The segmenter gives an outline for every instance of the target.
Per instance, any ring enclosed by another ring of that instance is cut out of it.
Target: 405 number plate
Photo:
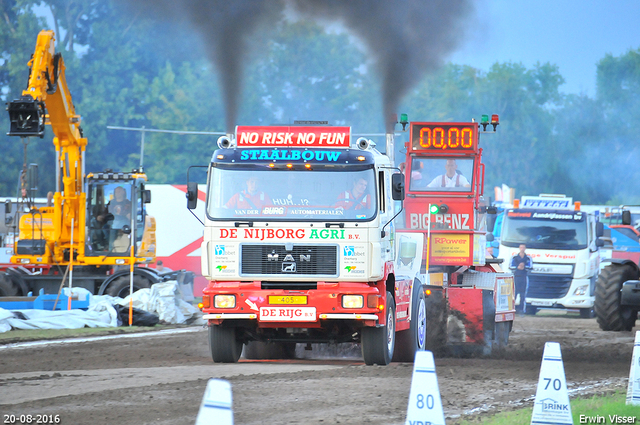
[[[268,298],[268,303],[271,305],[307,305],[307,296],[277,296],[269,295]]]

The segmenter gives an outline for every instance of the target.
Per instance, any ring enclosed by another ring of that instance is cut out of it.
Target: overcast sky
[[[538,61],[559,65],[560,74],[567,80],[560,90],[567,93],[585,93],[593,97],[595,93],[596,63],[608,53],[618,56],[634,49],[640,48],[640,0],[486,0],[478,2],[478,20],[475,24],[469,23],[473,29],[458,51],[448,58],[454,63],[468,65],[487,71],[494,62],[521,62],[529,69]]]

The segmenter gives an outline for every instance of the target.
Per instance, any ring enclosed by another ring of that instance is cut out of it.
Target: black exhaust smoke
[[[365,45],[382,80],[384,118],[387,131],[393,131],[393,124],[389,118],[396,113],[400,100],[426,73],[437,69],[463,36],[463,23],[474,11],[473,0],[220,0],[184,0],[178,3],[167,0],[128,0],[128,6],[147,12],[151,10],[161,14],[165,19],[186,18],[201,34],[208,55],[218,69],[226,110],[226,132],[232,133],[236,125],[244,66],[252,39],[264,24],[271,24],[284,17],[285,6],[290,6],[303,17],[340,22]]]
[[[393,124],[389,118],[396,114],[399,103],[410,88],[419,82],[423,75],[438,68],[444,61],[447,54],[452,52],[463,35],[463,22],[474,10],[472,0],[404,0],[398,1],[378,0],[290,0],[301,14],[316,17],[341,21],[348,29],[366,45],[369,54],[374,58],[374,62],[382,82],[383,110],[387,133],[393,131]]]

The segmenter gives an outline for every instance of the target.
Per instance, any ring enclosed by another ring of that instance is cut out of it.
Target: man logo
[[[343,252],[344,252],[344,256],[355,256],[355,250],[354,246],[345,246]]]
[[[225,245],[215,245],[215,255],[219,256],[220,255],[225,255]]]
[[[297,269],[296,267],[296,263],[295,262],[291,263],[287,262],[283,262],[282,265],[282,272],[291,273],[295,273]]]

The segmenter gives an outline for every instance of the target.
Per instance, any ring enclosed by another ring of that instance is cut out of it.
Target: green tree
[[[1,0],[0,5],[0,18],[3,22],[0,26],[0,99],[4,102],[10,101],[20,97],[27,84],[28,74],[27,64],[34,49],[37,34],[44,25],[44,21],[33,13],[34,1],[16,0]],[[6,136],[9,126],[8,116],[6,112],[0,115],[0,137],[3,143],[3,172],[0,176],[0,193],[12,196],[17,195],[18,181],[20,173],[23,168],[24,156],[24,145],[18,138]],[[42,139],[32,138],[28,141],[27,148],[28,162],[49,163],[49,168],[53,169],[54,150],[49,138]],[[50,187],[47,183],[42,182],[44,187]],[[46,149],[41,148],[49,142]]]
[[[640,178],[640,171],[637,164],[640,163],[640,136],[637,129],[640,124],[640,48],[615,57],[609,54],[598,62],[596,78],[597,86],[597,100],[604,116],[602,134],[599,144],[591,150],[589,159],[594,168],[601,177],[600,190],[603,198],[621,200],[626,200],[625,203],[640,203],[640,194],[634,185],[623,184],[626,182],[637,182]]]
[[[384,126],[380,119],[381,107],[379,85],[372,73],[367,71],[365,55],[354,46],[346,33],[328,33],[316,23],[300,21],[293,23],[283,21],[278,26],[273,38],[269,40],[266,53],[257,58],[250,70],[243,100],[243,110],[240,115],[240,122],[273,123],[291,123],[295,120],[325,120],[332,124],[350,125],[363,131],[383,131]]]

